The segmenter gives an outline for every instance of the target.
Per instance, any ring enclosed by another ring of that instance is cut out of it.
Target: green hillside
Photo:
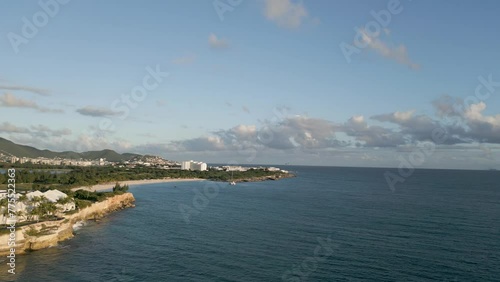
[[[0,137],[0,153],[13,155],[17,157],[22,157],[35,158],[39,157],[52,158],[58,157],[62,158],[75,159],[95,159],[104,158],[109,161],[115,162],[129,160],[135,157],[141,155],[129,153],[120,154],[112,150],[91,151],[87,152],[79,153],[71,151],[59,152],[55,152],[48,150],[40,150],[36,148],[28,146],[22,145],[17,144],[6,139]]]

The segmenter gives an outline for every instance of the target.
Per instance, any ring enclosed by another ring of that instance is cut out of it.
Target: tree
[[[27,198],[28,197],[24,194],[22,195],[18,198],[19,203],[20,202],[24,202],[22,203],[26,202]]]
[[[73,202],[73,199],[68,196],[64,197],[62,197],[57,200],[56,205],[57,207],[58,205],[58,211],[64,212],[63,211],[65,210],[65,206],[70,203]]]
[[[2,198],[4,199],[0,199],[0,203],[1,215],[3,216],[4,222],[3,220],[2,224],[6,224],[8,215],[8,199],[6,198]]]
[[[16,217],[17,219],[24,218],[25,213],[23,212],[25,211],[19,210],[16,212]]]
[[[128,191],[129,187],[128,185],[124,185],[122,186],[118,183],[117,182],[113,188],[113,193],[124,193]]]

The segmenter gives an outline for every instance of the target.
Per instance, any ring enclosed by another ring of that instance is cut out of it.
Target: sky
[[[173,160],[193,159],[213,163],[323,165],[347,166],[481,169],[500,168],[500,37],[495,36],[500,25],[500,1],[419,1],[403,0],[363,1],[225,0],[205,1],[55,0],[25,1],[0,1],[0,136],[18,143],[58,151],[112,150],[157,155]]]

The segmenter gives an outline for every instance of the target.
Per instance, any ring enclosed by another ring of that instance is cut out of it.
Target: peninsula
[[[134,206],[135,200],[133,195],[128,192],[128,185],[140,185],[167,182],[182,181],[252,182],[256,181],[277,180],[296,176],[288,171],[274,167],[255,166],[249,167],[224,165],[220,166],[208,166],[205,162],[193,161],[170,161],[157,156],[145,156],[134,154],[119,154],[110,150],[80,153],[70,152],[53,152],[16,144],[5,139],[0,138],[0,202],[0,255],[12,253],[13,246],[16,254],[53,246],[59,242],[73,237],[73,226],[79,222],[91,219],[98,219],[114,211]]]
[[[38,250],[57,245],[61,241],[72,238],[75,224],[91,219],[95,220],[101,218],[114,211],[134,206],[135,199],[131,193],[127,192],[128,186],[121,186],[116,184],[112,192],[92,192],[80,190],[68,195],[57,190],[50,190],[43,193],[37,191],[28,193],[24,195],[17,194],[16,210],[17,210],[15,219],[1,214],[0,218],[7,227],[0,230],[0,256],[11,254],[14,249],[16,254],[22,254],[28,251]],[[0,209],[6,210],[5,202],[6,197],[0,200]]]

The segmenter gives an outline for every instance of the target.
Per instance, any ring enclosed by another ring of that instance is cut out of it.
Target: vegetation
[[[128,191],[129,190],[129,186],[128,185],[124,185],[122,186],[118,183],[117,182],[113,188],[113,193],[116,194],[122,194]]]
[[[33,147],[23,145],[19,145],[12,142],[6,139],[0,137],[0,147],[2,150],[18,157],[38,158],[37,157],[53,158],[60,157],[58,158],[77,159],[94,159],[105,158],[109,161],[117,162],[120,161],[129,160],[138,155],[134,154],[120,154],[112,150],[93,151],[80,153],[75,152],[71,151],[61,152],[55,152],[47,150],[40,150]]]
[[[26,211],[19,210],[15,213],[17,220],[23,220],[22,223],[30,223],[43,221],[50,220],[57,220],[60,218],[56,215],[62,211],[58,209],[62,206],[56,205],[60,203],[62,204],[69,203],[73,198],[68,197],[61,199],[56,203],[51,202],[43,196],[36,196],[30,199],[27,198],[26,195],[21,195],[17,201],[20,202],[24,202],[26,205],[32,207]],[[6,224],[5,219],[9,216],[8,206],[8,202],[7,198],[0,199],[0,207],[1,213],[4,217],[4,222],[1,222],[1,224]],[[15,225],[19,227],[19,223]]]
[[[33,226],[24,232],[27,236],[33,236],[37,237],[41,236],[48,235],[52,234],[57,230],[58,226],[47,227],[45,224],[43,224],[41,229],[39,230],[35,229]]]
[[[75,199],[75,205],[77,209],[82,209],[90,206],[91,204],[92,206],[92,202],[88,200]]]
[[[102,183],[117,182],[121,181],[134,180],[170,178],[198,178],[216,181],[229,181],[231,178],[231,173],[226,171],[212,170],[204,171],[168,170],[153,167],[139,166],[133,168],[110,166],[102,167],[75,167],[65,173],[55,173],[49,170],[17,169],[16,174],[16,183],[32,183],[32,189],[44,191],[50,189],[68,190],[73,187],[90,186]],[[252,169],[244,172],[233,171],[233,180],[239,180],[270,176],[284,175],[280,172],[274,172],[263,169]],[[5,174],[0,174],[0,183],[6,183],[7,181]]]
[[[37,222],[41,220],[50,220],[57,219],[56,213],[58,210],[56,204],[51,202],[43,196],[39,196],[41,197],[34,197],[31,199],[31,203],[33,207],[29,213],[28,216],[28,220],[32,221],[36,219]]]

